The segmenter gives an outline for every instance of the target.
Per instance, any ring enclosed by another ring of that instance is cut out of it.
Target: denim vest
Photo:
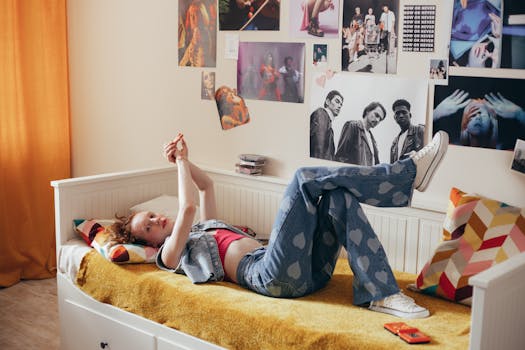
[[[163,262],[161,258],[161,254],[163,246],[160,247],[156,257],[156,264],[160,269],[181,274],[188,276],[193,283],[203,283],[211,281],[220,281],[224,279],[225,272],[220,260],[217,243],[213,235],[207,233],[208,230],[225,229],[241,234],[247,237],[252,237],[233,226],[216,219],[197,223],[193,226],[183,251],[181,257],[178,267],[175,269],[168,268]]]

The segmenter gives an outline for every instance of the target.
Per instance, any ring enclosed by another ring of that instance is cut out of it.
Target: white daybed
[[[113,306],[97,301],[77,288],[71,276],[75,272],[86,249],[78,246],[75,266],[66,265],[60,261],[61,251],[74,240],[78,238],[72,227],[73,218],[111,218],[116,213],[124,213],[133,205],[162,194],[176,194],[176,169],[172,167],[125,172],[52,181],[55,193],[56,239],[59,271],[57,275],[61,342],[62,349],[91,349],[95,348],[122,349],[223,349],[218,346]],[[525,254],[521,254],[471,278],[470,282],[474,287],[470,333],[470,349],[519,349],[525,344],[525,333],[521,329],[525,319],[525,304],[522,300],[525,289]],[[366,207],[365,211],[387,251],[389,260],[394,270],[412,273],[419,271],[428,259],[440,238],[444,213],[414,208],[384,209]],[[205,169],[215,182],[220,218],[232,223],[249,226],[257,233],[269,233],[286,181],[266,176],[252,177],[231,172]]]

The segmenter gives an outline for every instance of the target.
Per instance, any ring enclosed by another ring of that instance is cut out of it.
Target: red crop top
[[[222,265],[224,266],[225,255],[228,248],[231,243],[242,238],[245,238],[245,236],[234,232],[227,229],[217,229],[214,237],[217,242],[218,246],[219,254]]]

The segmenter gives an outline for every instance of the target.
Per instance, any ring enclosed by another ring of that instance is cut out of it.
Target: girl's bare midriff
[[[229,246],[226,252],[224,260],[224,269],[227,276],[233,281],[237,283],[237,268],[242,257],[258,248],[262,246],[259,242],[249,237],[246,237],[232,242]]]

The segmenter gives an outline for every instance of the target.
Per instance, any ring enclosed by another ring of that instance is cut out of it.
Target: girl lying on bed
[[[182,133],[164,147],[164,154],[169,161],[177,164],[179,209],[175,221],[154,212],[139,212],[123,218],[115,225],[121,241],[143,241],[152,246],[160,246],[156,264],[162,269],[186,274],[194,283],[227,280],[266,296],[286,298],[303,296],[324,287],[332,276],[341,246],[346,247],[349,263],[354,275],[353,285],[354,305],[367,305],[370,310],[382,312],[405,318],[421,318],[429,316],[429,312],[400,291],[382,246],[363,212],[360,203],[381,207],[408,207],[414,189],[424,191],[445,153],[448,145],[448,135],[440,130],[428,145],[408,158],[395,163],[372,166],[310,167],[298,169],[286,190],[275,220],[268,245],[264,247],[257,241],[234,227],[218,220],[213,182],[202,170],[188,160],[188,148]],[[198,189],[200,198],[200,223],[192,226],[197,206],[195,193]]]

